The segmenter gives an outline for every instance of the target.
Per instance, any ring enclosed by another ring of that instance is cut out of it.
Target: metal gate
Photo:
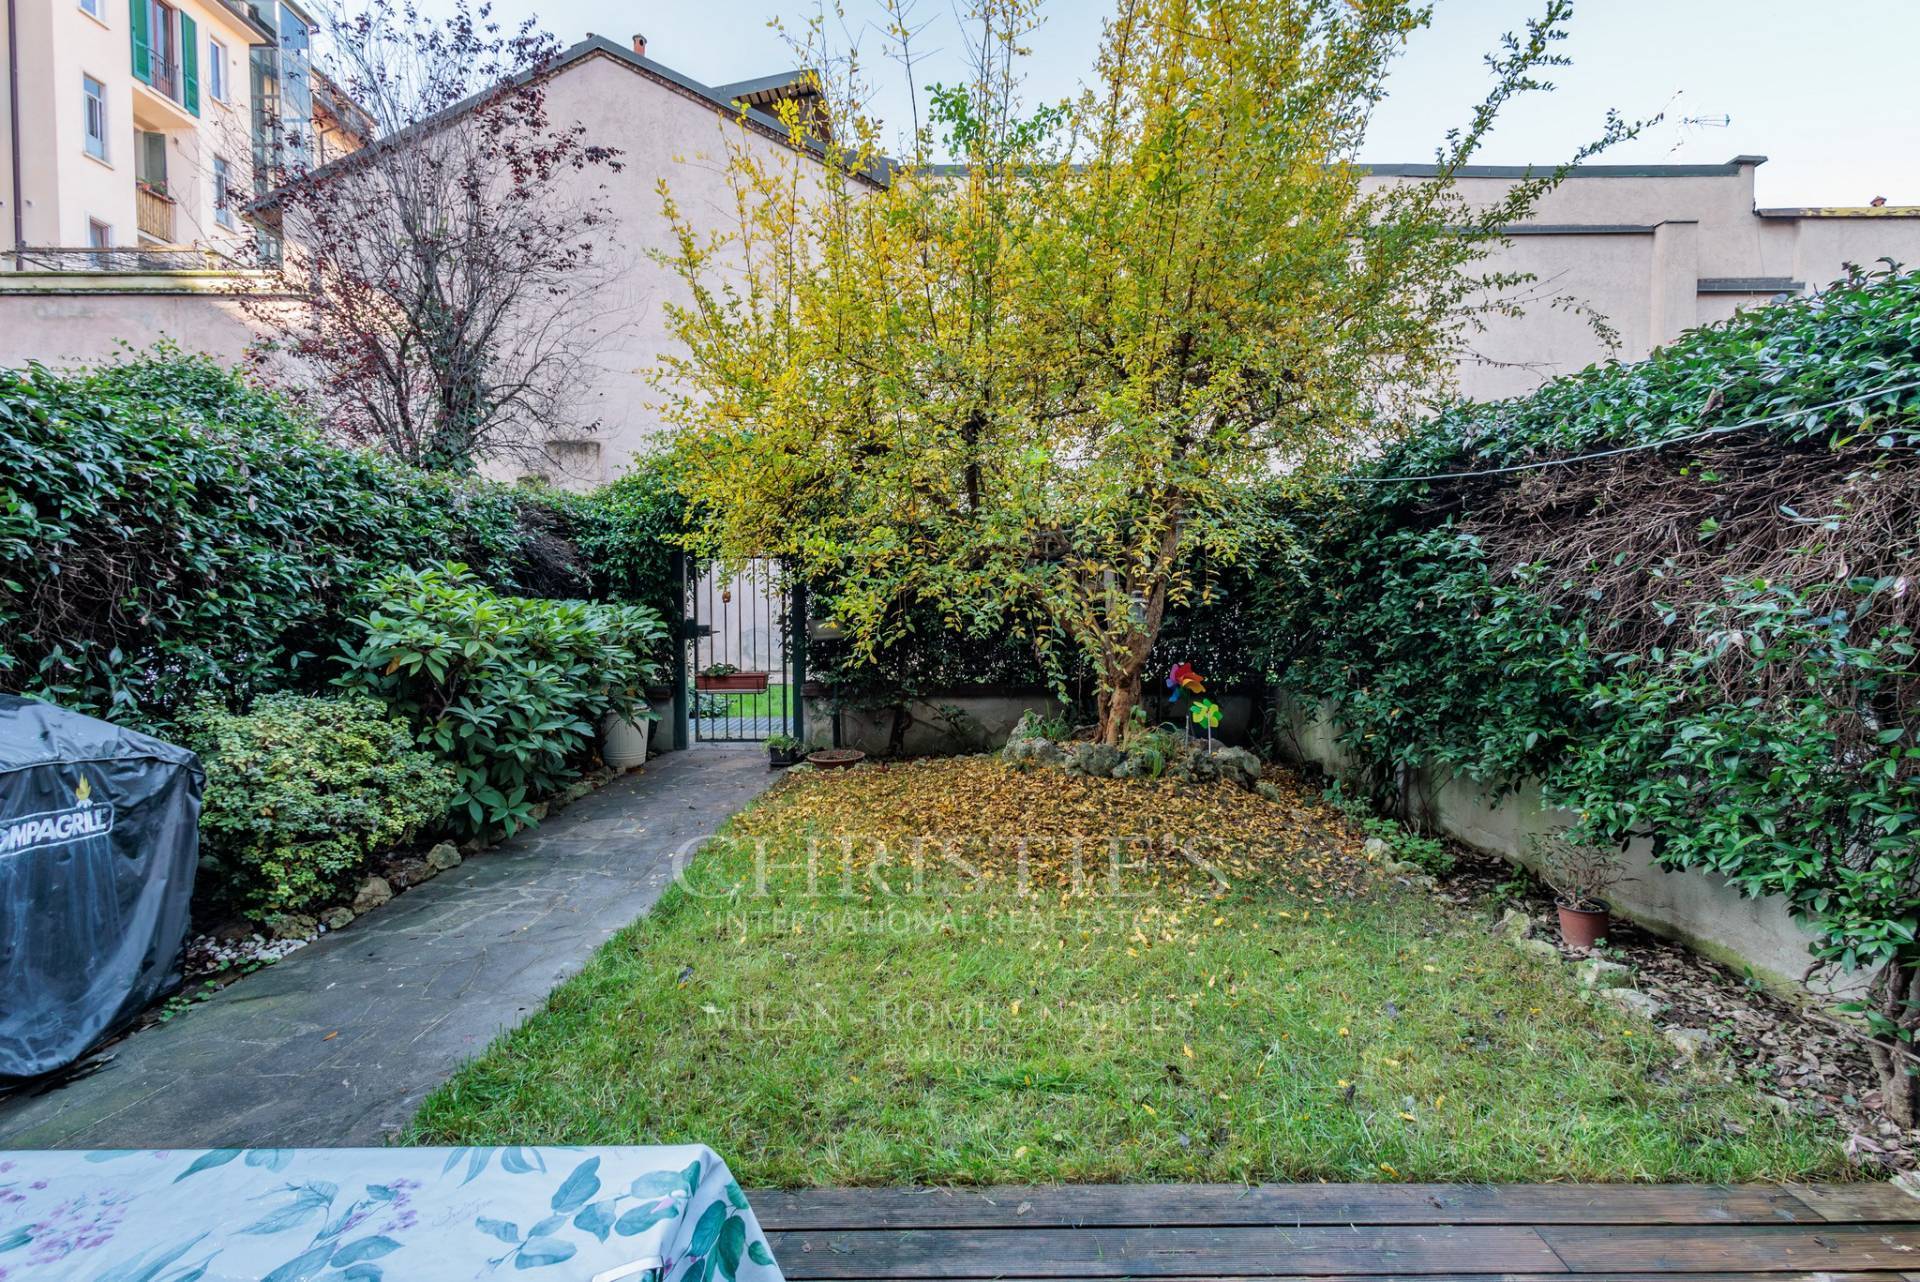
[[[775,733],[804,736],[800,692],[803,656],[795,641],[805,625],[796,628],[801,593],[789,593],[777,562],[756,558],[731,575],[712,568],[687,576],[685,683],[681,695],[692,742],[761,742]]]

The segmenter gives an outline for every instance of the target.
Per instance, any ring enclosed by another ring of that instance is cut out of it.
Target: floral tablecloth
[[[0,1152],[0,1282],[433,1282],[507,1276],[525,1272],[566,1282],[783,1282],[747,1201],[722,1160],[704,1146],[544,1148],[524,1147]]]

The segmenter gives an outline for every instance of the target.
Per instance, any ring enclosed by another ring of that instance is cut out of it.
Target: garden
[[[870,754],[817,755],[678,861],[666,897],[424,1102],[405,1138],[490,1155],[500,1146],[719,1143],[747,1182],[788,1185],[1168,1180],[1735,1181],[1824,1178],[1913,1167],[1920,1004],[1920,757],[1915,754],[1920,275],[1886,264],[1492,405],[1450,400],[1446,387],[1489,295],[1526,282],[1487,261],[1566,171],[1519,179],[1488,204],[1453,185],[1508,101],[1543,86],[1568,5],[1560,0],[1491,59],[1488,97],[1441,149],[1435,182],[1367,188],[1351,163],[1392,52],[1427,16],[1408,5],[1224,5],[1207,16],[1264,38],[1213,39],[1176,3],[1124,9],[1096,66],[1111,94],[1024,106],[1010,55],[931,95],[929,122],[896,158],[852,108],[825,138],[789,110],[787,147],[726,159],[738,229],[712,235],[661,189],[670,236],[662,449],[589,494],[484,479],[488,432],[545,430],[538,411],[434,380],[490,366],[483,353],[398,382],[429,427],[417,456],[339,444],[393,409],[363,387],[348,431],[297,393],[165,348],[90,370],[0,375],[0,686],[191,746],[206,771],[197,893],[203,927],[299,940],[344,927],[407,885],[539,825],[613,776],[609,735],[637,733],[676,692],[699,721],[777,722],[810,698],[809,744],[770,740],[776,764],[834,743],[855,712],[887,728]],[[687,669],[684,575],[725,574],[771,562],[810,605],[802,686],[715,654]],[[1634,881],[1671,876],[1805,947],[1799,978],[1714,966],[1633,923]],[[1441,801],[1464,792],[1491,805],[1537,795],[1538,844],[1510,865],[1467,848]],[[956,701],[1011,688],[1026,702],[1004,744]],[[989,0],[977,12],[995,47],[1018,47],[1030,9]],[[949,732],[945,755],[907,756],[908,728],[929,718]],[[303,348],[369,370],[368,350],[308,340]],[[1819,972],[1843,992],[1830,1009],[1797,981]],[[1578,161],[1637,129],[1612,116]]]
[[[423,470],[327,442],[296,406],[209,361],[162,349],[88,371],[11,371],[0,385],[0,451],[9,461],[0,529],[0,678],[7,688],[193,747],[206,770],[195,918],[237,940],[256,932],[293,944],[381,904],[394,892],[527,825],[606,778],[598,748],[605,723],[648,718],[647,691],[666,685],[670,552],[655,533],[676,523],[677,500],[659,476],[639,473],[589,499]]]

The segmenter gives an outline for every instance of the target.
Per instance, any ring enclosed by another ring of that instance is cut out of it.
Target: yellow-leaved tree
[[[928,606],[956,630],[1021,630],[1041,652],[1081,663],[1097,680],[1102,739],[1124,734],[1165,609],[1190,594],[1196,556],[1232,563],[1255,545],[1255,527],[1236,495],[1258,480],[1313,485],[1443,390],[1468,337],[1526,278],[1486,269],[1485,257],[1563,173],[1546,170],[1477,205],[1455,183],[1503,107],[1555,65],[1572,0],[1548,0],[1542,17],[1488,58],[1488,94],[1438,149],[1434,176],[1372,184],[1354,161],[1392,59],[1429,21],[1426,7],[1401,0],[1119,0],[1082,93],[1068,102],[1029,108],[1021,97],[1023,41],[1038,19],[1034,0],[974,0],[965,20],[973,71],[966,85],[931,87],[902,157],[885,156],[851,64],[821,80],[831,113],[787,111],[788,147],[770,150],[744,134],[727,159],[737,215],[720,234],[699,231],[661,187],[679,239],[670,259],[692,296],[669,314],[683,348],[659,373],[704,551],[726,558],[780,554],[825,583],[833,617],[863,649],[885,647]],[[1631,131],[1615,117],[1567,165]],[[910,78],[909,22],[894,11]]]

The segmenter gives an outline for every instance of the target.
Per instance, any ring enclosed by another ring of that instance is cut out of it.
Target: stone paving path
[[[237,983],[177,1019],[120,1042],[103,1070],[42,1094],[0,1098],[0,1148],[142,1148],[381,1145],[406,1124],[424,1096],[501,1033],[516,1025],[614,933],[648,911],[671,880],[674,854],[709,833],[773,782],[763,749],[704,747],[666,755],[574,804],[545,824],[411,890],[377,911]]]

